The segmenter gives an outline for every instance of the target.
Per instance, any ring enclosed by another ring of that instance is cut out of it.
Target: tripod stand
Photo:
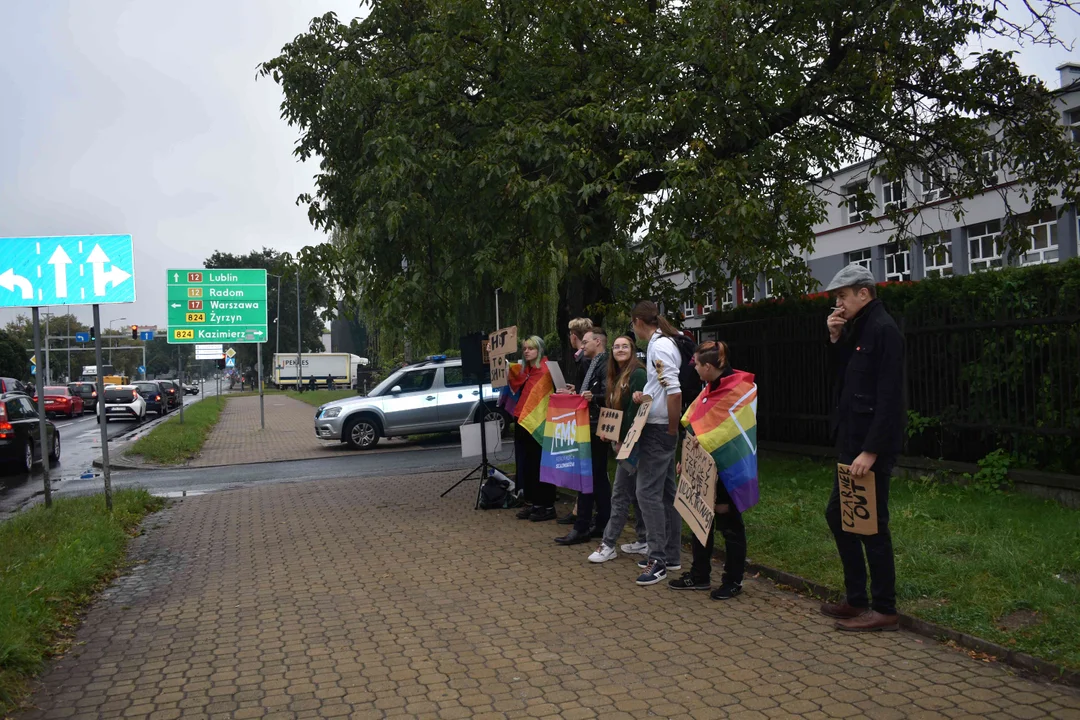
[[[443,492],[439,497],[444,497],[462,483],[472,477],[474,473],[480,471],[480,482],[477,489],[476,500],[473,508],[478,510],[483,484],[489,473],[489,468],[494,467],[488,462],[485,419],[487,412],[487,408],[484,401],[483,388],[483,377],[481,376],[479,386],[479,402],[477,408],[479,417],[481,448],[481,463],[476,467]]]

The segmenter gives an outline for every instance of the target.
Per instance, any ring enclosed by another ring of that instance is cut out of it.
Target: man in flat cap
[[[834,386],[831,426],[841,464],[850,465],[853,478],[862,478],[873,471],[876,491],[877,533],[872,535],[854,534],[843,529],[838,476],[825,514],[835,540],[844,570],[846,598],[843,602],[822,605],[821,613],[836,620],[837,629],[863,632],[899,629],[895,598],[895,565],[889,525],[888,500],[890,476],[901,448],[905,417],[903,402],[903,336],[877,296],[872,272],[862,266],[850,263],[835,276],[826,289],[835,296],[835,306],[827,321]],[[869,568],[870,597],[867,593],[867,564]]]

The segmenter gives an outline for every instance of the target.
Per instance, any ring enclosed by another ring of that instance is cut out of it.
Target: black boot
[[[572,528],[566,536],[555,538],[554,542],[561,545],[573,545],[585,543],[590,541],[590,534],[584,533],[580,533],[576,528]]]
[[[516,514],[517,519],[527,520],[533,512],[538,510],[537,506],[526,504]]]

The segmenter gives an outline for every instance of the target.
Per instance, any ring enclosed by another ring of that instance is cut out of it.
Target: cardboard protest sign
[[[866,535],[874,535],[878,533],[878,521],[876,509],[876,486],[874,472],[869,472],[858,478],[852,477],[850,465],[837,464],[841,510],[841,518],[843,530],[852,533]]]
[[[500,388],[508,385],[508,363],[505,356],[491,356],[489,360],[491,383],[492,388]]]
[[[714,505],[716,494],[717,470],[715,462],[709,453],[705,451],[696,437],[688,432],[683,443],[679,483],[674,504],[676,509],[703,545],[707,543],[714,517]]]
[[[550,396],[544,428],[540,473],[540,481],[585,493],[593,492],[588,401],[579,395],[565,393]]]
[[[632,425],[622,443],[621,449],[617,456],[617,460],[625,460],[629,458],[632,451],[637,442],[646,423],[651,406],[652,400],[651,396],[647,395],[643,395],[642,400]]]
[[[548,361],[547,366],[553,385],[555,393],[566,393],[566,382],[558,362],[554,361]]]
[[[623,411],[609,408],[601,408],[599,418],[597,425],[597,437],[602,440],[618,442],[623,416]]]
[[[489,353],[491,357],[499,356],[503,356],[517,352],[518,348],[518,331],[516,325],[511,327],[500,329],[494,332],[489,335]]]

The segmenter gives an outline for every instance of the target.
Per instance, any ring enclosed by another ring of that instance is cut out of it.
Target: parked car
[[[95,382],[83,381],[68,383],[68,388],[72,394],[77,395],[83,400],[84,413],[96,410],[98,396]]]
[[[155,382],[159,382],[167,394],[168,406],[169,410],[177,408],[182,401],[181,394],[178,392],[177,385],[174,381],[168,380],[159,380]]]
[[[146,403],[134,385],[111,385],[105,388],[103,400],[98,406],[98,423],[104,415],[106,423],[113,418],[141,421],[145,420],[147,409]]]
[[[17,392],[25,394],[29,394],[28,389],[23,383],[14,378],[6,377],[0,377],[0,393],[5,394]]]
[[[374,448],[381,437],[388,437],[455,430],[475,416],[480,400],[480,388],[474,383],[465,381],[460,358],[435,357],[395,371],[366,395],[328,402],[317,409],[314,422],[315,432],[320,439],[341,441],[356,449]],[[485,421],[497,422],[503,430],[507,423],[507,415],[495,406],[499,394],[491,388],[486,376],[483,391]]]
[[[134,384],[146,404],[146,408],[147,412],[154,412],[160,417],[169,411],[167,392],[162,383],[155,381],[139,381]]]
[[[67,386],[45,386],[44,391],[45,409],[46,415],[66,415],[69,419],[84,413],[84,406],[81,396],[72,393]],[[35,391],[31,397],[36,409],[38,403],[38,398]]]
[[[0,457],[8,467],[24,472],[30,472],[34,463],[42,460],[43,456],[40,429],[40,417],[30,398],[22,392],[13,392],[0,395]],[[47,455],[50,460],[58,460],[61,452],[59,431],[51,421],[46,420]]]

